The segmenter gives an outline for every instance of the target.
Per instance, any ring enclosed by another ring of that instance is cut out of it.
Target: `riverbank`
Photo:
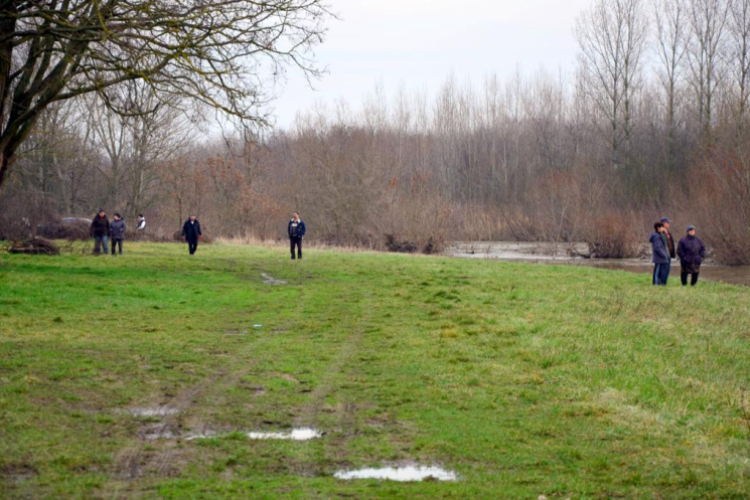
[[[548,264],[585,266],[611,270],[620,270],[642,275],[649,282],[653,267],[649,257],[622,259],[602,259],[581,257],[588,253],[588,246],[583,243],[562,244],[541,242],[454,242],[446,247],[443,255],[460,258],[496,260],[511,262],[523,262]],[[750,266],[725,266],[708,259],[701,267],[700,279],[737,285],[750,286]],[[674,260],[671,278],[679,283],[679,260]],[[644,247],[644,255],[648,255],[648,251]]]
[[[183,245],[130,243],[123,257],[0,255],[0,491],[7,497],[335,497],[594,497],[750,497],[750,435],[746,416],[750,378],[750,289],[706,282],[696,289],[649,287],[639,276],[589,268],[310,249],[302,261],[290,261],[285,249],[216,244],[201,246],[192,259]],[[435,480],[414,483],[359,479],[350,470],[418,465]],[[294,432],[313,438],[296,441]]]

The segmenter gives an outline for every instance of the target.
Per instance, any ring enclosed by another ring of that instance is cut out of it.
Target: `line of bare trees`
[[[509,239],[588,242],[594,255],[625,256],[637,254],[650,222],[667,213],[681,224],[695,223],[720,260],[735,264],[750,262],[750,0],[594,0],[573,28],[581,48],[576,67],[553,73],[541,70],[531,75],[516,74],[504,80],[491,76],[478,85],[449,76],[440,90],[431,96],[403,88],[390,97],[377,88],[356,111],[343,103],[302,113],[293,127],[225,141],[199,141],[199,117],[184,114],[185,105],[162,106],[149,86],[126,81],[107,94],[130,109],[151,110],[125,115],[98,106],[92,97],[57,104],[47,109],[23,148],[4,198],[37,193],[61,214],[89,214],[102,205],[131,215],[145,211],[156,230],[170,236],[189,211],[197,211],[207,229],[215,235],[283,238],[287,214],[298,209],[307,220],[311,237],[331,243],[433,250],[449,239]]]

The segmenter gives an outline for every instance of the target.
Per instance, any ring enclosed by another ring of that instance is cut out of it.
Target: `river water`
[[[452,257],[482,259],[493,259],[507,261],[530,262],[553,264],[581,265],[616,270],[622,270],[648,276],[651,272],[650,258],[636,259],[589,259],[573,256],[577,253],[587,253],[588,249],[586,244],[523,243],[513,242],[455,242],[448,246],[444,253]],[[701,267],[701,279],[740,285],[750,286],[750,266],[729,267],[717,264],[708,260]],[[671,279],[679,280],[679,261],[673,261]]]

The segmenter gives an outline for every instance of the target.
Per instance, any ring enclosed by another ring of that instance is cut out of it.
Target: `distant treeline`
[[[463,84],[451,75],[437,94],[429,96],[404,89],[389,97],[377,88],[356,111],[342,104],[301,114],[293,127],[225,141],[195,143],[194,124],[174,101],[171,106],[154,106],[147,86],[124,85],[121,93],[154,113],[122,118],[91,100],[80,100],[50,110],[27,145],[10,184],[1,195],[3,221],[22,213],[87,215],[102,207],[131,216],[145,211],[150,229],[170,236],[189,212],[196,212],[212,235],[284,238],[286,217],[297,209],[308,223],[309,238],[330,243],[384,248],[392,245],[432,251],[448,240],[466,239],[588,242],[594,255],[627,257],[638,252],[653,222],[666,214],[680,227],[693,223],[718,260],[733,264],[750,262],[750,0],[597,0],[580,16],[575,31],[581,48],[577,66],[556,74],[544,71],[500,80],[490,75],[481,85]]]

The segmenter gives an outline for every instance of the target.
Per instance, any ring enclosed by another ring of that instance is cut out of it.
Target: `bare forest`
[[[431,252],[451,240],[508,240],[588,243],[592,256],[624,257],[637,255],[654,221],[667,214],[675,221],[678,236],[686,224],[695,224],[717,260],[729,264],[750,264],[750,0],[594,0],[572,29],[581,49],[575,67],[521,72],[503,80],[489,74],[483,82],[469,82],[448,74],[440,91],[431,96],[410,90],[408,82],[392,96],[376,87],[359,107],[341,103],[301,112],[293,128],[275,129],[259,122],[252,132],[217,134],[210,124],[208,108],[173,91],[166,95],[143,81],[123,81],[107,89],[107,100],[128,104],[128,113],[103,102],[99,92],[72,97],[46,106],[19,149],[0,193],[0,232],[9,237],[60,216],[91,217],[98,208],[122,213],[129,222],[144,212],[151,236],[170,239],[191,212],[198,216],[208,236],[284,239],[289,213],[299,211],[307,223],[310,239],[322,243]]]

